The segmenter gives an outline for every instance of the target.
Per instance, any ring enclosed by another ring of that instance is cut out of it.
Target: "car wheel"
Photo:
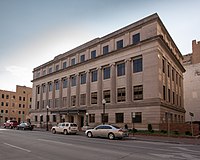
[[[64,133],[66,136],[68,133],[68,132],[65,128]]]
[[[109,133],[108,138],[111,140],[115,139],[115,137],[113,133]]]
[[[88,132],[87,135],[87,137],[92,138],[93,137],[92,132]]]
[[[53,134],[56,134],[56,130],[54,128],[52,131]]]
[[[22,128],[22,130],[25,130],[25,128]]]

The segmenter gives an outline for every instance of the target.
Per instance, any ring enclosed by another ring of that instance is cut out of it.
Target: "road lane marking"
[[[31,151],[17,146],[11,144],[5,143],[4,144],[13,148],[14,148],[28,152],[32,152]]]

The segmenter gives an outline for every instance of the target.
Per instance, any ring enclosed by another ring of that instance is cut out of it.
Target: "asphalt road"
[[[0,160],[174,160],[200,160],[200,145],[173,144],[169,143],[139,141],[130,139],[120,140],[112,140],[96,138],[88,138],[82,135],[71,135],[55,134],[55,135],[50,132],[30,131],[6,130],[0,128]]]

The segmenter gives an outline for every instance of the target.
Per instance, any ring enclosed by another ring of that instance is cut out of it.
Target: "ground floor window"
[[[141,85],[137,85],[139,86],[134,86],[133,88],[134,96],[134,100],[142,100],[143,98],[143,86]]]
[[[110,103],[110,90],[106,90],[104,91],[103,92],[103,96],[106,101],[106,103]]]
[[[97,104],[97,92],[92,92],[91,95],[91,104]]]
[[[86,105],[86,94],[81,94],[80,97],[80,105]]]
[[[102,122],[107,123],[108,123],[108,113],[105,113],[103,117],[103,114],[101,114],[101,122],[104,123]]]
[[[124,123],[124,114],[122,113],[117,113],[115,114],[116,122],[117,123]]]
[[[53,115],[53,122],[56,122],[56,115]]]
[[[142,123],[142,112],[132,112],[132,123]]]
[[[89,114],[89,123],[95,123],[95,114]]]
[[[67,107],[67,97],[63,97],[63,107]]]

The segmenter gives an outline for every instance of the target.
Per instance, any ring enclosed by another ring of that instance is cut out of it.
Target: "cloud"
[[[7,66],[6,68],[6,71],[10,72],[13,76],[20,77],[26,75],[27,75],[27,73],[28,69],[23,67],[17,66],[13,66],[15,65],[11,66]]]

